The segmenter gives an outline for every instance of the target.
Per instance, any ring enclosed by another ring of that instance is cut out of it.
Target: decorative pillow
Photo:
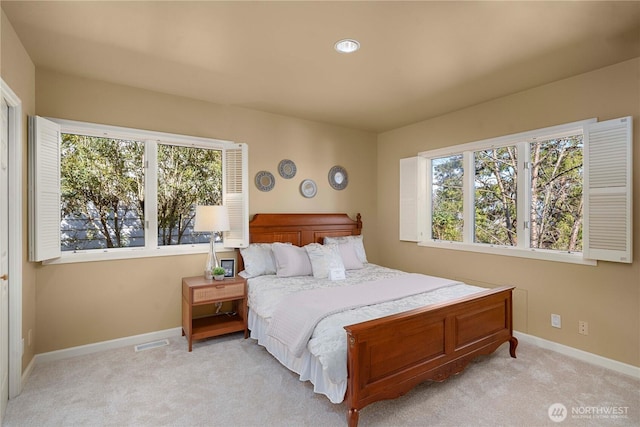
[[[338,247],[344,266],[346,270],[361,269],[365,266],[363,264],[359,259],[356,252],[355,247],[352,241],[346,241],[339,243]]]
[[[312,267],[306,249],[289,244],[277,243],[272,244],[272,250],[275,258],[276,270],[276,275],[279,277],[303,276],[312,275]]]
[[[362,237],[361,235],[356,235],[354,236],[326,237],[324,239],[324,245],[334,243],[338,244],[349,241],[353,243],[357,256],[361,263],[368,263]]]
[[[314,278],[328,278],[330,270],[336,269],[344,271],[345,269],[340,252],[337,244],[321,245],[317,243],[313,243],[307,245],[304,247],[309,257],[311,264]]]
[[[244,272],[243,277],[248,278],[264,275],[271,275],[276,274],[276,268],[274,256],[272,250],[272,244],[268,243],[252,243],[246,248],[241,248],[240,252],[243,258],[244,266]]]

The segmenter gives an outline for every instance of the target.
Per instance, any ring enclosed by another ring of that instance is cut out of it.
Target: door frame
[[[8,181],[9,186],[8,195],[11,202],[8,207],[9,235],[8,285],[9,295],[9,399],[15,398],[22,392],[22,362],[23,350],[22,327],[22,292],[23,242],[23,211],[22,206],[23,194],[22,170],[23,160],[23,121],[22,102],[0,76],[0,95],[5,98],[9,108]]]

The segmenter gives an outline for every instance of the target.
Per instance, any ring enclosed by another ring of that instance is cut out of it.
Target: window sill
[[[171,246],[153,249],[139,248],[106,249],[101,251],[67,252],[63,252],[61,257],[49,260],[42,261],[42,265],[49,265],[73,263],[88,262],[95,262],[139,258],[185,255],[208,253],[209,244],[200,244],[198,245],[191,245]],[[233,248],[225,248],[218,244],[216,248],[216,253],[223,252],[231,252],[236,250]]]
[[[598,261],[583,258],[581,253],[573,253],[557,252],[545,250],[540,250],[498,246],[479,244],[470,244],[458,242],[442,241],[426,241],[417,243],[420,246],[444,249],[457,250],[480,253],[524,258],[578,264],[583,265],[596,266]]]

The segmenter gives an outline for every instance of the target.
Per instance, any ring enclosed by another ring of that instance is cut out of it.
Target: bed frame
[[[514,286],[493,289],[445,303],[438,304],[352,325],[346,326],[348,379],[345,401],[349,409],[347,419],[349,426],[354,427],[358,425],[359,411],[367,405],[380,400],[395,398],[405,394],[418,384],[427,380],[440,382],[462,371],[475,356],[490,354],[505,342],[510,342],[510,355],[515,358],[518,341],[513,335],[512,324],[512,293]],[[361,234],[362,225],[360,213],[354,222],[345,214],[256,214],[250,223],[250,243],[288,242],[300,246],[315,242],[322,243],[325,236],[335,237]],[[244,264],[239,255],[239,272]]]

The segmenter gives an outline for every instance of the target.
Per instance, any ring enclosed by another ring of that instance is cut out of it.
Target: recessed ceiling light
[[[356,51],[360,48],[360,44],[357,40],[351,39],[344,39],[335,43],[334,48],[337,51],[341,53],[351,53]]]

